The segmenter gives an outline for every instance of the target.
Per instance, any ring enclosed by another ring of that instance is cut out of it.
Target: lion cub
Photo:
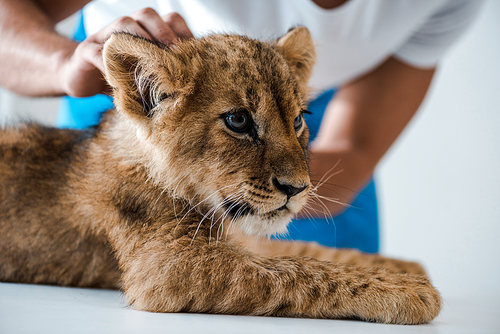
[[[0,140],[0,281],[117,288],[120,282],[129,303],[136,309],[158,312],[191,312],[329,318],[353,318],[386,323],[413,324],[430,322],[440,311],[440,296],[424,275],[414,275],[403,272],[423,273],[418,265],[355,252],[327,249],[315,244],[244,240],[239,233],[265,235],[285,231],[289,221],[306,203],[311,187],[307,162],[308,129],[304,121],[306,85],[315,59],[313,42],[307,29],[299,26],[274,42],[262,42],[240,36],[220,35],[184,41],[170,48],[125,33],[115,34],[106,43],[103,51],[108,82],[113,87],[116,109],[107,112],[97,129],[82,131],[54,129],[32,124],[1,130]],[[286,256],[295,253],[310,257]],[[374,269],[381,266],[391,269]]]

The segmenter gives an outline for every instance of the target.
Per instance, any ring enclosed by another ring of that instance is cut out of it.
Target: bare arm
[[[425,70],[414,68],[399,61],[394,58],[390,58],[373,71],[341,88],[327,108],[317,139],[312,143],[310,164],[312,180],[317,181],[337,163],[337,167],[331,172],[342,171],[333,177],[318,190],[318,194],[332,198],[336,198],[345,203],[350,203],[370,178],[378,162],[388,150],[418,109],[428,89],[435,71],[434,69]],[[341,212],[345,207],[334,203],[322,200],[332,214]],[[319,206],[315,209],[322,210]]]
[[[3,61],[0,65],[0,84],[18,93],[34,96],[47,95],[60,95],[64,93],[59,80],[60,69],[65,59],[74,52],[77,44],[55,32],[55,24],[79,9],[89,1],[40,1],[18,0],[0,0],[0,57]]]
[[[103,67],[101,52],[102,44],[113,31],[126,31],[169,44],[179,37],[191,37],[192,35],[182,18],[176,14],[169,14],[160,17],[154,10],[147,8],[134,13],[129,17],[122,17],[79,44],[55,32],[55,24],[84,6],[90,0],[0,0],[0,60],[0,85],[20,94],[31,96],[71,95],[76,96],[90,96],[106,91],[106,85],[102,75]]]

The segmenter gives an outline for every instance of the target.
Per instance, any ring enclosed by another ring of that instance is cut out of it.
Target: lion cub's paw
[[[437,290],[434,288],[426,277],[419,275],[397,274],[388,273],[385,275],[380,275],[375,277],[373,282],[365,290],[363,303],[366,307],[360,315],[363,320],[385,323],[396,324],[405,324],[410,325],[427,323],[434,319],[439,313],[441,308],[441,298]]]

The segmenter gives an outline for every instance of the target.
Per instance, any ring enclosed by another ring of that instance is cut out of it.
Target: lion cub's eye
[[[173,96],[173,94],[162,93],[159,97],[157,103],[158,104],[164,100],[168,98],[174,97]]]
[[[238,132],[247,132],[251,127],[251,122],[250,117],[247,111],[243,109],[237,111],[232,113],[226,114],[225,119],[226,126],[233,131]]]
[[[303,122],[303,117],[301,113],[300,115],[295,118],[294,123],[294,127],[297,132],[302,126]]]

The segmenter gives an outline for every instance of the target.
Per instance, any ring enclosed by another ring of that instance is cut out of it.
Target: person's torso
[[[317,45],[317,63],[310,83],[312,87],[321,90],[341,85],[369,71],[388,58],[404,44],[421,25],[425,23],[446,0],[421,0],[417,1],[399,0],[350,0],[335,9],[323,9],[310,0],[229,0],[145,0],[141,1],[129,0],[99,0],[91,2],[85,9],[85,24],[88,35],[93,34],[121,16],[128,15],[143,7],[152,7],[162,14],[177,12],[183,16],[194,35],[198,37],[211,33],[231,33],[244,34],[254,38],[265,39],[277,38],[293,26],[302,25],[309,29]]]

